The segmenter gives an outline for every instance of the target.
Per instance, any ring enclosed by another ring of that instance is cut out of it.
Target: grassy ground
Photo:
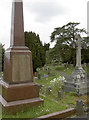
[[[58,91],[62,90],[61,89],[61,85],[62,87],[63,81],[61,80],[61,81],[58,79],[63,79],[62,78],[60,74],[59,73],[60,71],[68,75],[70,75],[74,69],[73,67],[72,70],[70,66],[66,67],[63,68],[60,64],[60,67],[59,65],[51,66],[52,65],[44,67],[47,69],[47,70],[39,69],[38,70],[41,75],[41,79],[39,79],[36,77],[35,76],[34,80],[38,85],[42,85],[41,89],[40,90],[40,96],[43,100],[44,98],[44,105],[43,105],[36,107],[26,109],[21,111],[22,112],[18,112],[14,115],[10,114],[9,115],[3,114],[3,117],[6,118],[36,118],[40,116],[55,112],[63,110],[71,107],[75,107],[76,105],[76,100],[81,99],[86,103],[87,101],[87,97],[86,95],[82,96],[78,96],[73,93],[74,92],[67,93],[63,92],[62,99],[59,99],[58,96]],[[46,90],[49,85],[51,88],[51,89],[50,93],[47,93]],[[52,76],[49,76],[48,71],[48,67],[49,69],[50,67]],[[89,69],[89,66],[88,68],[85,68],[85,69],[88,73]],[[48,75],[48,77],[44,78],[44,74]]]

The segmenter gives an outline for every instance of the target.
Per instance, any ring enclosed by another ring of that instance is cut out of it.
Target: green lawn
[[[44,105],[41,105],[37,107],[29,108],[20,112],[18,112],[14,115],[11,114],[7,115],[5,115],[4,113],[3,118],[36,118],[40,116],[55,112],[63,110],[68,108],[68,107],[65,103],[64,105],[65,101],[63,101],[63,100],[57,103],[53,101],[48,97],[44,97],[40,96],[43,100],[44,98]],[[69,98],[65,99],[68,100],[68,99]]]

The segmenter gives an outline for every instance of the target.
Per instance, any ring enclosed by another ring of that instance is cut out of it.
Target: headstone
[[[52,76],[51,70],[52,69],[48,68],[48,75],[51,76]]]
[[[63,69],[65,67],[63,63],[62,65]]]
[[[51,92],[51,87],[49,85],[46,89],[46,94],[50,94]]]
[[[41,80],[41,75],[42,74],[38,73],[38,79]]]
[[[84,68],[86,68],[86,63],[84,63]]]
[[[63,95],[62,91],[58,91],[58,98],[61,99],[62,99],[62,93]]]
[[[44,74],[44,78],[47,78],[49,76],[46,74]]]
[[[40,103],[43,103],[43,100],[39,98],[39,88],[37,84],[33,82],[33,75],[32,60],[32,56],[31,52],[28,47],[25,46],[24,35],[24,31],[23,14],[23,4],[22,0],[19,0],[19,3],[18,0],[13,0],[12,5],[12,15],[11,32],[10,47],[5,51],[4,62],[4,74],[3,78],[0,82],[0,86],[2,89],[2,94],[0,96],[0,101],[2,104],[4,111],[8,113],[11,112],[9,113],[13,112],[14,113],[20,110],[21,110],[26,107],[37,105]]]
[[[73,64],[69,64],[71,65],[71,70],[73,68]]]
[[[76,103],[76,114],[79,116],[84,114],[84,111],[83,104],[82,100],[77,100]]]
[[[77,92],[78,89],[78,94],[81,95],[85,94],[88,92],[88,88],[87,84],[88,86],[87,75],[84,69],[82,68],[81,63],[81,38],[79,34],[77,37],[76,35],[76,65],[75,69],[69,77],[66,82],[65,81],[63,87],[64,91],[68,92],[72,91],[73,92]]]
[[[89,67],[89,62],[88,65]]]
[[[39,84],[40,90],[42,89],[43,85],[41,84]]]
[[[37,72],[36,73],[35,71],[34,76],[37,77]]]

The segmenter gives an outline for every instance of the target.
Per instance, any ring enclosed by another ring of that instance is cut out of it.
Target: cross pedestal
[[[82,68],[81,63],[81,39],[80,35],[79,35],[75,37],[76,39],[76,65],[75,69],[66,81],[65,83],[64,81],[63,90],[67,92],[73,91],[71,92],[75,92],[80,95],[81,95],[85,94],[89,92],[88,89],[87,75],[84,69]]]
[[[39,86],[35,83],[33,81],[33,76],[32,59],[32,55],[30,50],[25,46],[24,39],[24,31],[23,14],[23,4],[22,0],[19,1],[21,2],[18,2],[15,0],[12,3],[12,17],[11,30],[11,34],[10,47],[5,51],[4,66],[4,75],[2,80],[0,80],[0,98],[0,102],[2,105],[3,110],[8,113],[10,112],[15,113],[18,111],[23,109],[27,107],[31,107],[37,105],[38,105],[41,103],[43,103],[43,100],[39,98]]]

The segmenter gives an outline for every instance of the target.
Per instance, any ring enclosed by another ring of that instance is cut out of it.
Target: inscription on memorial
[[[24,81],[22,82],[26,81],[24,82],[28,81],[31,81],[32,77],[31,76],[31,71],[30,60],[30,56],[28,55],[14,55],[13,58],[12,62],[13,60],[12,67],[12,81],[15,82],[19,82]]]

